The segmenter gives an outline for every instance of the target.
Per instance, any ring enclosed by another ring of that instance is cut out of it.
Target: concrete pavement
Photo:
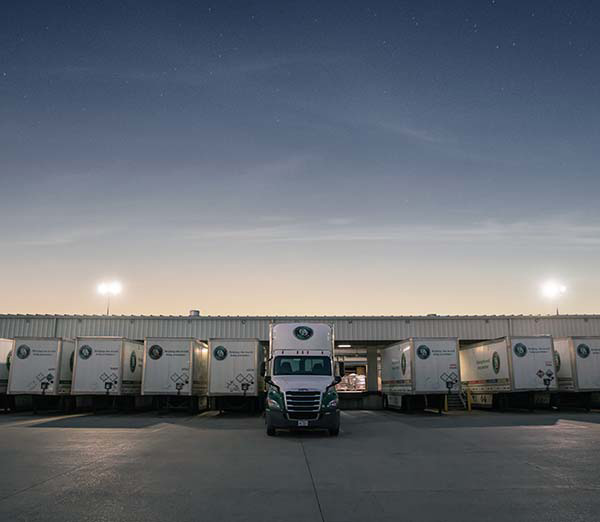
[[[143,414],[58,416],[0,415],[0,520],[55,521],[195,521],[199,520],[274,521],[499,521],[600,521],[600,456],[597,449],[600,438],[600,413],[472,413],[409,415],[390,412],[344,411],[341,437],[332,439],[323,433],[282,433],[276,438],[266,437],[262,417],[207,413],[200,416]]]

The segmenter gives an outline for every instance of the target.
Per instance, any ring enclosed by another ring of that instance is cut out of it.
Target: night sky
[[[547,278],[559,278],[569,289],[559,305],[563,313],[600,313],[598,268],[600,260],[600,2],[579,0],[319,2],[83,1],[79,2],[7,0],[0,3],[0,289],[0,313],[102,313],[105,303],[96,293],[97,282],[118,277],[125,291],[112,305],[117,314],[184,314],[193,307],[207,314],[427,314],[553,313],[557,304],[541,298],[538,286]]]

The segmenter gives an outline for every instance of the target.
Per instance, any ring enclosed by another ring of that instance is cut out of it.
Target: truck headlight
[[[268,407],[271,409],[278,410],[282,409],[281,408],[279,403],[275,400],[269,397],[267,400]]]
[[[323,396],[322,401],[322,408],[327,409],[334,409],[338,407],[338,395],[336,390],[334,386],[330,386],[332,387],[328,387]]]
[[[278,410],[284,410],[283,401],[283,394],[279,391],[273,387],[271,387],[267,395],[267,405],[269,409]]]

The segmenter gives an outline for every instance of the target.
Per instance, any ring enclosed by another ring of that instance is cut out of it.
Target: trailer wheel
[[[272,437],[276,436],[276,430],[274,427],[268,426],[266,431],[267,435]]]

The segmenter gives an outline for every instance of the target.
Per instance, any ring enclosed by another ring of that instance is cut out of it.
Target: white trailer
[[[219,409],[238,408],[249,406],[253,409],[260,406],[264,398],[264,375],[265,355],[263,346],[258,339],[237,339],[213,338],[208,341],[208,397],[214,397],[215,407]]]
[[[579,405],[589,409],[591,405],[592,396],[600,392],[600,337],[567,337],[567,338],[554,338],[555,359],[558,381],[559,401],[561,405]]]
[[[383,349],[381,353],[381,372],[384,407],[408,409],[419,408],[443,408],[447,393],[458,393],[460,389],[460,374],[458,356],[458,338],[412,338]]]
[[[532,409],[535,404],[550,405],[551,392],[557,390],[556,370],[554,356],[553,340],[551,336],[530,336],[528,337],[507,337],[467,346],[460,350],[460,363],[463,388],[468,389],[474,406],[489,407],[525,406]]]
[[[199,406],[199,399],[205,404],[208,388],[208,344],[193,338],[157,338],[153,337],[145,339],[142,384],[142,395],[151,395],[165,398],[170,396],[187,397],[195,401],[189,405],[195,409]]]
[[[9,339],[0,339],[0,394],[5,394],[7,393],[10,363],[13,345],[13,341]]]
[[[9,362],[10,368],[8,386],[8,394],[15,395],[42,395],[46,396],[69,395],[71,387],[73,363],[73,355],[75,344],[73,340],[60,338],[24,338],[16,338],[13,342],[13,347]]]
[[[142,369],[144,344],[120,337],[77,337],[76,342],[76,352],[71,393],[77,395],[135,396],[141,393]]]

